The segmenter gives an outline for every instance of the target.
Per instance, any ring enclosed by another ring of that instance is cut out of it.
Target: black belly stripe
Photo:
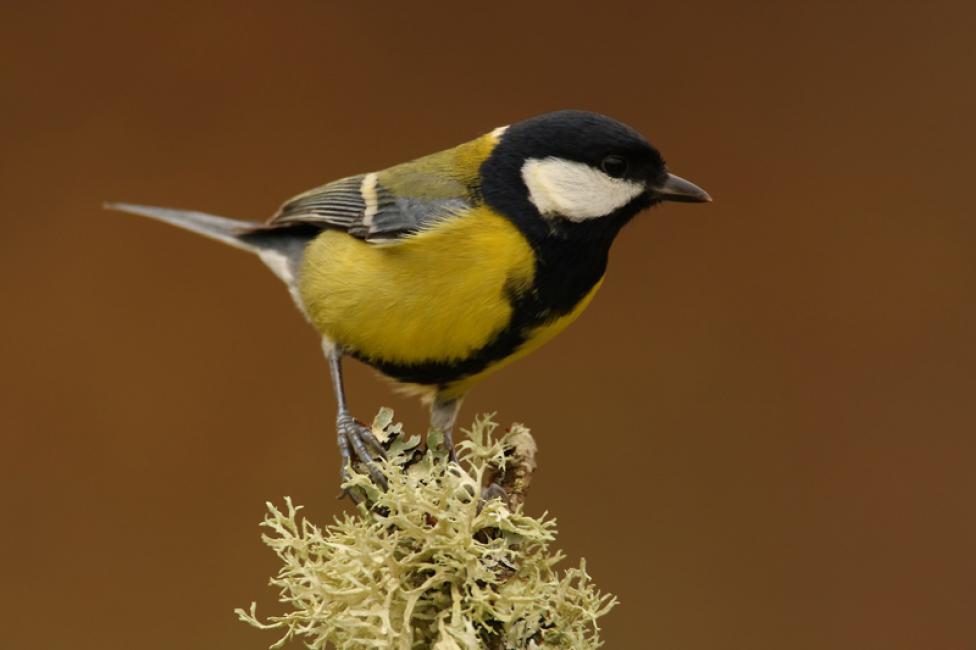
[[[350,349],[349,354],[378,370],[382,373],[400,382],[436,386],[443,386],[478,373],[515,352],[526,340],[531,329],[545,321],[547,314],[538,308],[537,294],[534,288],[520,293],[513,287],[507,287],[506,298],[512,307],[512,316],[506,327],[499,332],[485,345],[464,359],[430,361],[417,363],[403,363],[374,358]]]
[[[514,322],[500,332],[492,341],[464,359],[449,361],[435,361],[406,364],[367,357],[352,350],[348,353],[384,374],[400,382],[436,386],[443,386],[481,372],[492,364],[505,358],[517,350],[526,341],[524,328],[514,326]]]
[[[575,224],[551,224],[552,228],[539,229],[543,225],[540,216],[527,214],[531,207],[509,206],[509,212],[492,207],[512,220],[530,243],[536,256],[535,274],[532,288],[519,294],[508,288],[508,299],[513,309],[510,323],[488,343],[466,358],[446,361],[442,360],[407,364],[370,357],[351,349],[348,353],[397,381],[437,387],[442,387],[479,373],[514,353],[527,340],[532,330],[571,312],[605,274],[610,245],[617,232],[641,206],[634,205],[616,216]]]
[[[350,349],[349,354],[400,382],[443,387],[476,374],[516,352],[521,345],[527,341],[532,330],[570,313],[591,290],[604,274],[606,256],[585,267],[589,272],[582,274],[559,272],[559,267],[538,263],[533,288],[519,294],[510,288],[507,299],[512,306],[512,316],[507,326],[488,343],[466,358],[446,361],[442,360],[407,364],[373,358]]]

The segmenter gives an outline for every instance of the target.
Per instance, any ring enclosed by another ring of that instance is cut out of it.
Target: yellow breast
[[[326,230],[307,246],[299,281],[300,296],[310,319],[320,333],[341,346],[372,358],[405,364],[462,359],[483,346],[508,324],[512,308],[505,296],[509,290],[523,290],[532,285],[535,258],[529,245],[512,223],[483,206],[463,215],[454,217],[436,227],[389,245],[370,244],[337,230]]]
[[[526,340],[518,349],[508,356],[490,365],[482,371],[452,383],[442,389],[441,394],[446,399],[461,398],[469,389],[489,375],[534,351],[551,340],[577,319],[588,306],[603,282],[601,278],[571,312],[541,325],[526,333]]]

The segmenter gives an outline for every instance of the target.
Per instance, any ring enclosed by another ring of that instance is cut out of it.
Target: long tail
[[[297,303],[296,277],[307,242],[315,235],[315,231],[292,226],[279,227],[216,216],[200,212],[124,203],[106,203],[105,208],[148,217],[171,224],[257,255],[270,269],[274,274],[286,283]]]
[[[124,203],[105,203],[105,208],[147,217],[166,222],[184,229],[200,234],[228,245],[255,253],[260,253],[260,248],[241,239],[242,235],[252,232],[258,224],[246,221],[230,219],[199,212]]]

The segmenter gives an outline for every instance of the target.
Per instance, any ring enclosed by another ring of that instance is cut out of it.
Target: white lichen
[[[300,507],[286,497],[283,510],[270,504],[263,524],[270,532],[262,537],[284,563],[271,584],[279,589],[286,613],[260,621],[252,604],[248,613],[238,608],[238,617],[257,628],[283,630],[283,636],[271,648],[279,648],[294,638],[314,650],[370,648],[456,650],[547,648],[590,649],[600,647],[598,620],[617,603],[614,597],[602,594],[592,585],[584,563],[561,572],[553,568],[564,556],[549,548],[556,534],[555,521],[547,516],[531,517],[522,511],[521,500],[534,466],[534,446],[527,429],[517,424],[499,437],[493,436],[496,426],[488,416],[476,420],[466,439],[458,445],[460,465],[449,463],[439,435],[429,434],[427,450],[421,450],[419,437],[405,438],[389,410],[382,410],[373,429],[385,442],[389,458],[378,465],[390,484],[385,492],[376,488],[365,473],[354,473],[346,487],[364,499],[353,514],[345,514],[323,528],[299,516]],[[508,492],[485,490],[487,481],[497,482]],[[494,492],[504,498],[481,498]]]

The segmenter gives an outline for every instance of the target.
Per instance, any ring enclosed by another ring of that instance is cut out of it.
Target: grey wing
[[[429,179],[439,185],[436,198],[417,196],[424,191],[395,193],[380,182],[380,174],[371,173],[344,178],[310,190],[287,201],[270,221],[268,225],[311,224],[341,229],[358,238],[375,243],[391,242],[422,230],[440,220],[459,213],[470,207],[472,203],[459,183],[453,192],[445,192],[443,176]]]
[[[366,208],[366,201],[362,194],[364,174],[341,179],[305,192],[285,202],[268,223],[278,225],[305,223],[340,228],[363,238],[368,229],[364,227],[363,220]]]

